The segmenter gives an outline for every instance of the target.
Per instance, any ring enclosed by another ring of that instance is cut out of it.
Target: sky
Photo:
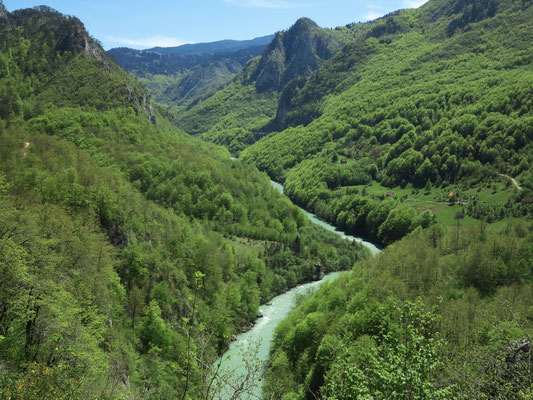
[[[332,28],[350,23],[372,20],[397,9],[419,7],[427,0],[223,0],[32,0],[2,0],[8,11],[45,4],[64,14],[77,16],[85,25],[91,35],[102,43],[106,49],[117,47],[128,47],[142,49],[158,46],[167,47],[190,43],[209,42],[226,39],[244,40],[267,35],[289,28],[300,17],[309,17],[324,28]]]

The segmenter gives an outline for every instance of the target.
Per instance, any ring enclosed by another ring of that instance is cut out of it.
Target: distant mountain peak
[[[172,47],[156,47],[144,50],[154,52],[161,54],[183,54],[181,55],[190,54],[215,54],[230,53],[256,46],[266,46],[273,39],[274,35],[269,35],[260,37],[249,40],[232,40],[226,39],[213,42],[208,42],[188,44]]]
[[[165,89],[158,91],[156,87],[161,87],[156,83],[152,88],[156,100],[179,105],[188,104],[227,83],[239,72],[243,69],[250,59],[261,55],[266,47],[275,36],[271,35],[248,40],[225,40],[209,43],[198,43],[166,48],[156,48],[144,50],[136,50],[125,48],[110,49],[108,53],[125,69],[143,79],[148,79],[153,84],[152,75],[167,75],[172,82]]]
[[[300,17],[290,29],[299,30],[303,29],[307,29],[315,27],[319,27],[318,24],[311,19],[306,17]]]
[[[2,0],[0,0],[0,18],[8,15],[8,12],[4,5]]]
[[[300,18],[289,30],[277,33],[274,39],[267,47],[252,77],[256,82],[256,88],[260,91],[273,89],[280,90],[290,81],[297,77],[303,76],[317,69],[323,61],[330,58],[338,47],[335,39],[327,30],[319,27],[315,22],[308,18]]]

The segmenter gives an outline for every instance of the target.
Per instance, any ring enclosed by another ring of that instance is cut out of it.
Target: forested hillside
[[[209,43],[191,44],[166,48],[157,47],[152,49],[142,50],[137,50],[126,48],[118,48],[112,49],[108,52],[123,68],[137,76],[148,88],[156,101],[174,108],[186,105],[227,83],[240,71],[250,59],[260,55],[274,36],[268,36],[245,41],[227,40]]]
[[[532,162],[533,116],[532,24],[533,8],[528,1],[469,2],[431,1],[418,10],[404,10],[362,27],[357,39],[345,47],[305,82],[296,92],[280,120],[288,129],[272,134],[244,151],[240,158],[256,165],[287,185],[286,192],[292,199],[326,219],[355,232],[365,234],[387,243],[393,237],[371,231],[378,228],[367,219],[376,199],[383,209],[398,210],[393,236],[397,239],[417,226],[408,220],[414,218],[417,211],[432,209],[442,223],[454,223],[446,202],[456,203],[455,214],[493,222],[506,218],[531,215],[532,179],[529,166]],[[521,188],[511,185],[511,177],[517,179]],[[485,188],[493,188],[490,197],[484,193]],[[425,196],[418,195],[424,189]]]
[[[255,165],[286,186],[286,192],[292,200],[337,226],[384,243],[396,240],[417,227],[424,211],[433,213],[439,222],[452,225],[456,215],[470,222],[481,219],[490,222],[530,215],[533,185],[530,172],[533,117],[532,22],[533,8],[530,0],[468,1],[432,0],[419,9],[401,10],[369,23],[355,24],[329,31],[322,30],[309,20],[301,20],[287,32],[278,34],[262,56],[252,62],[230,84],[178,114],[177,125],[205,140],[225,145],[232,153],[240,153],[244,161]],[[286,37],[301,38],[297,49],[315,48],[310,55],[281,44]],[[308,66],[291,75],[292,58]],[[382,209],[378,220],[369,219],[370,210]],[[330,53],[319,53],[326,47]],[[388,227],[380,228],[389,219]]]
[[[531,224],[515,223],[494,232],[484,224],[474,227],[459,226],[445,231],[438,227],[416,233],[390,246],[371,260],[357,264],[349,274],[322,288],[313,296],[306,299],[277,329],[271,352],[271,367],[267,372],[264,398],[275,399],[466,399],[527,400],[533,395],[533,381],[531,351],[533,288],[533,232]]]
[[[305,78],[331,57],[340,46],[344,37],[342,31],[330,31],[321,28],[314,22],[306,18],[301,18],[286,32],[278,32],[259,58],[251,60],[236,78],[212,95],[199,99],[177,115],[177,125],[190,134],[201,134],[202,139],[224,145],[236,153],[257,140],[270,122],[276,111],[278,100],[286,88],[294,82]]]
[[[402,10],[369,24],[352,26],[359,35],[294,91],[283,113],[275,118],[283,128],[244,150],[239,158],[254,164],[285,184],[286,191],[292,199],[341,227],[391,245],[376,257],[357,264],[347,276],[327,286],[305,301],[277,328],[263,397],[277,399],[531,399],[533,387],[531,370],[532,300],[532,178],[533,100],[532,38],[533,4],[529,1],[440,1],[430,1],[418,10]],[[427,229],[415,223],[423,210],[435,214]]]
[[[0,398],[42,399],[169,398],[212,398],[209,367],[236,332],[246,328],[257,315],[258,305],[299,282],[316,279],[316,264],[327,270],[347,269],[367,254],[362,248],[309,224],[301,212],[272,188],[267,176],[240,162],[231,162],[227,150],[197,141],[175,128],[164,111],[154,106],[142,85],[114,63],[76,17],[67,17],[45,6],[7,13],[0,3],[0,276]]]
[[[0,399],[215,399],[219,393],[218,382],[233,383],[234,399],[247,382],[217,379],[217,360],[233,338],[257,318],[259,305],[292,287],[333,270],[351,270],[313,296],[299,299],[300,306],[277,328],[268,366],[247,365],[251,370],[265,372],[264,399],[427,399],[532,400],[533,392],[531,339],[533,335],[533,150],[533,0],[431,0],[418,9],[398,11],[372,22],[328,30],[303,17],[288,31],[278,32],[257,58],[234,42],[217,43],[232,54],[212,50],[210,43],[168,52],[157,48],[159,60],[188,56],[186,62],[203,63],[191,49],[213,52],[208,62],[186,72],[149,77],[152,92],[167,105],[157,105],[141,81],[121,68],[86,31],[81,21],[44,6],[8,13],[0,1]],[[290,199],[340,228],[386,247],[374,258],[363,247],[310,223],[302,211],[272,187],[270,178],[283,183]],[[231,80],[209,94],[219,76],[228,77],[242,68]],[[180,84],[166,91],[175,78]],[[149,68],[142,62],[130,68]]]

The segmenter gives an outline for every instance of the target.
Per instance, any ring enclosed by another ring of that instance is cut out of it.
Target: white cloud
[[[298,6],[285,0],[222,0],[225,2],[234,5],[242,7],[253,8],[275,8],[279,9],[288,8],[293,8]]]
[[[118,37],[114,37],[110,36],[106,37],[106,42],[112,43],[114,45],[121,46],[125,46],[142,49],[150,48],[155,47],[173,47],[182,45],[188,43],[180,39],[173,37],[164,36],[160,35],[150,37],[135,39],[130,38]]]
[[[384,15],[373,11],[371,11],[369,12],[363,16],[363,21],[371,21],[376,19]]]
[[[406,0],[405,3],[406,7],[409,8],[418,8],[427,2],[429,0]]]

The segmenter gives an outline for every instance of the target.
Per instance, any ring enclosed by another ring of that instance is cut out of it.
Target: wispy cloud
[[[115,46],[125,46],[142,49],[150,48],[155,47],[173,47],[188,43],[178,38],[158,35],[155,36],[135,39],[122,37],[106,36],[106,42],[111,43]]]
[[[404,2],[407,8],[418,8],[427,2],[429,0],[405,0]]]
[[[363,16],[363,21],[371,21],[376,19],[384,15],[379,13],[378,13],[374,11],[371,11],[369,12]]]
[[[295,8],[299,6],[299,5],[290,2],[285,0],[222,0],[225,2],[236,6],[250,8],[271,8],[278,9],[291,8]]]

